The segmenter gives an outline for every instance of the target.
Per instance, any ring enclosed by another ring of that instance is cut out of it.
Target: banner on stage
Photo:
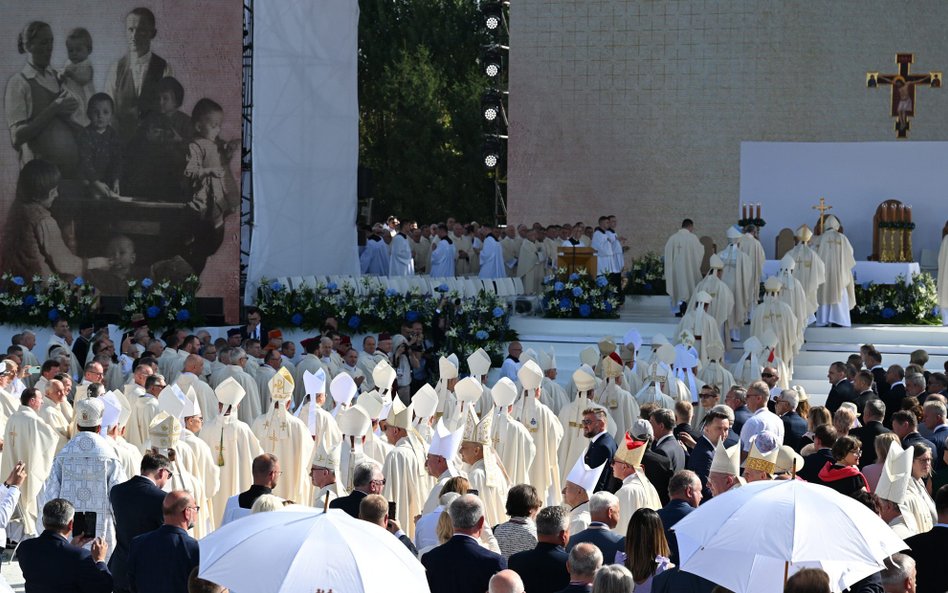
[[[0,271],[23,276],[42,275],[81,276],[108,295],[126,295],[129,280],[147,278],[179,280],[196,273],[201,279],[201,297],[223,298],[229,318],[236,313],[239,285],[239,246],[242,40],[242,4],[231,0],[129,2],[112,0],[2,0],[4,18],[0,22],[0,77],[5,85],[4,112],[9,135],[0,144],[0,227],[3,231]]]

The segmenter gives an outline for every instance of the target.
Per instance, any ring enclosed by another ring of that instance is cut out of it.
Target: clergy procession
[[[437,382],[403,387],[392,345],[409,339],[426,340],[422,324],[403,323],[404,334],[365,335],[360,352],[328,322],[322,334],[301,341],[301,355],[252,308],[246,324],[213,341],[208,331],[172,330],[155,339],[144,320],[124,337],[119,357],[107,330],[83,325],[77,339],[62,321],[44,350],[31,331],[17,334],[0,365],[4,428],[0,472],[6,477],[3,522],[29,591],[63,590],[53,562],[38,549],[65,534],[90,558],[82,573],[95,580],[94,591],[203,591],[198,544],[225,546],[256,513],[308,509],[332,515],[334,509],[383,527],[432,592],[620,590],[703,591],[740,590],[741,567],[714,578],[687,569],[701,560],[698,536],[678,525],[706,528],[735,490],[758,482],[815,485],[828,502],[861,516],[856,535],[887,554],[860,552],[849,564],[800,559],[840,590],[873,592],[910,572],[920,591],[944,591],[948,582],[935,554],[948,516],[947,381],[945,373],[924,368],[929,356],[918,349],[905,364],[882,365],[882,356],[871,344],[827,369],[831,389],[824,405],[816,405],[793,380],[793,357],[802,344],[801,323],[783,296],[787,284],[795,286],[803,328],[814,316],[789,260],[766,282],[760,303],[742,285],[727,286],[724,257],[713,256],[707,277],[692,263],[682,263],[681,286],[669,282],[670,299],[684,311],[674,340],[630,329],[620,340],[607,335],[581,351],[579,368],[559,369],[554,349],[537,351],[512,341],[500,366],[481,348],[467,357],[439,356]],[[726,362],[733,311],[713,309],[716,301],[731,305],[738,290],[751,304],[741,312],[753,333],[733,367]],[[685,227],[668,241],[673,274],[689,240]],[[596,588],[605,575],[628,575],[629,589]],[[826,554],[852,555],[854,542],[841,541]],[[749,261],[739,242],[750,234],[735,238],[737,261]],[[814,508],[811,520],[818,526],[825,508]],[[36,375],[23,371],[44,358]]]

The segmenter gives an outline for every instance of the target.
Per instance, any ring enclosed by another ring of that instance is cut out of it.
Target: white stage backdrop
[[[359,8],[355,0],[281,0],[256,3],[254,17],[253,118],[253,155],[254,228],[249,265],[246,301],[254,300],[256,281],[262,277],[359,273],[356,230],[357,194],[358,134],[357,61]]]
[[[761,241],[769,259],[774,257],[776,235],[785,227],[794,229],[805,221],[812,229],[819,213],[812,209],[822,195],[842,222],[847,236],[853,245],[857,260],[865,260],[872,252],[872,218],[879,204],[888,199],[896,199],[913,207],[913,220],[917,225],[913,235],[914,258],[917,262],[923,249],[938,251],[948,212],[945,192],[948,187],[948,142],[892,142],[835,143],[789,143],[745,142],[741,143],[741,202],[762,203],[762,217],[768,222],[761,232]]]

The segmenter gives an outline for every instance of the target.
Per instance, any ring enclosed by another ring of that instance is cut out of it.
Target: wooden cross
[[[942,73],[933,71],[925,74],[914,74],[910,73],[911,65],[914,61],[914,55],[910,53],[898,53],[895,58],[900,70],[895,74],[881,74],[877,72],[867,72],[867,87],[872,88],[877,88],[879,84],[891,85],[890,116],[896,119],[895,128],[898,138],[906,138],[910,126],[909,119],[915,115],[915,89],[918,84],[928,84],[933,88],[941,88]]]
[[[825,211],[834,208],[831,206],[827,206],[825,203],[825,198],[820,196],[820,205],[810,207],[819,211],[820,213],[820,220],[819,225],[822,233],[822,231],[824,224]]]

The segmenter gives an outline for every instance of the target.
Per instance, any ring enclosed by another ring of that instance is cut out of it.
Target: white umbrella
[[[804,568],[819,568],[829,573],[832,591],[842,591],[857,581],[884,568],[883,559],[908,547],[879,517],[862,504],[827,487],[794,480],[756,482],[733,490],[709,500],[674,526],[678,544],[682,570],[696,574],[738,593],[782,592],[786,577]]]
[[[332,590],[338,593],[363,593],[390,592],[393,586],[405,591],[429,592],[424,567],[395,536],[377,525],[353,518],[342,510],[332,509],[325,513],[310,508],[302,507],[249,515],[226,525],[200,540],[200,577],[239,592],[268,593],[312,593],[318,589]]]

